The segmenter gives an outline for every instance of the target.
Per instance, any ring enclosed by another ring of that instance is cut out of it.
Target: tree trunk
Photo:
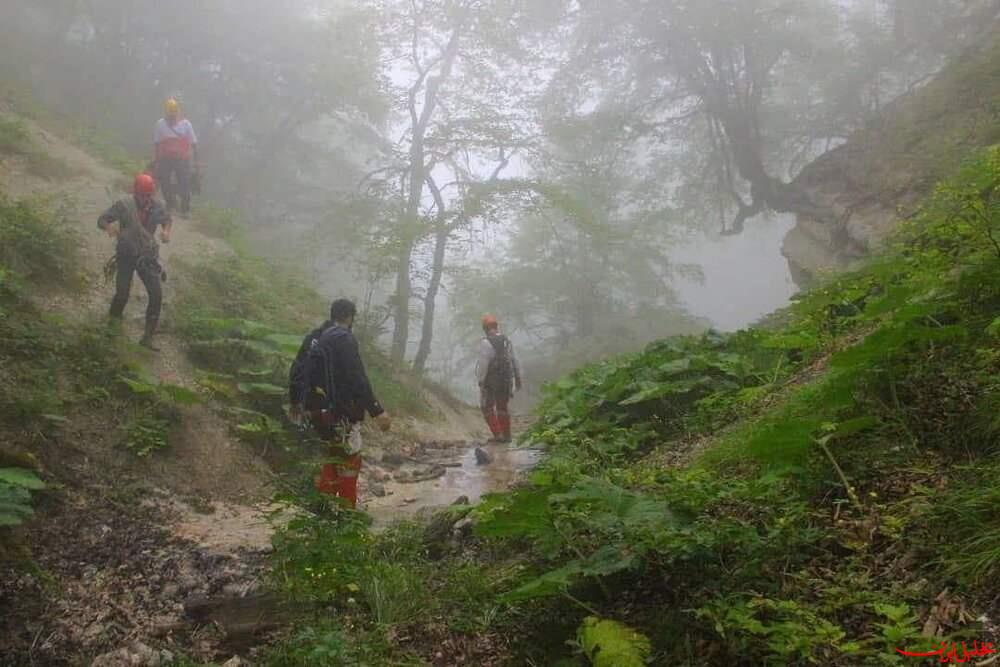
[[[405,359],[406,347],[409,336],[409,304],[412,288],[410,273],[410,267],[414,243],[408,239],[403,242],[397,267],[396,287],[394,309],[394,323],[391,356],[392,361],[397,364],[401,364]]]
[[[441,285],[448,239],[451,231],[443,225],[438,229],[432,266],[432,271],[424,299],[424,309],[421,338],[419,346],[414,362],[414,368],[418,375],[423,375],[427,361],[432,349],[432,345],[436,298]]]
[[[748,118],[742,118],[738,111],[719,115],[719,121],[723,128],[731,149],[736,170],[740,177],[750,184],[750,203],[745,202],[734,190],[733,195],[737,202],[738,212],[733,222],[724,234],[737,234],[743,231],[745,222],[767,209],[781,213],[792,213],[808,215],[821,222],[830,222],[830,211],[814,204],[804,190],[794,182],[786,183],[768,174],[762,158],[763,148],[759,138],[750,125]]]
[[[410,153],[410,166],[409,189],[404,228],[397,272],[393,337],[391,351],[391,359],[397,365],[402,364],[406,356],[406,349],[409,338],[409,306],[412,290],[412,282],[410,277],[412,254],[415,243],[413,236],[416,228],[425,175],[423,137],[427,126],[418,122],[413,129],[413,137]],[[432,104],[433,96],[429,89],[426,104]],[[427,105],[423,113],[428,118]]]
[[[408,103],[411,120],[412,138],[410,153],[410,172],[404,235],[397,271],[393,336],[390,359],[397,365],[404,363],[409,335],[409,303],[412,291],[412,282],[410,276],[411,262],[421,202],[427,170],[425,162],[424,140],[428,126],[437,105],[440,86],[449,78],[453,64],[457,56],[462,26],[458,24],[455,28],[444,51],[438,77],[429,77],[427,71],[423,71],[409,91]],[[418,115],[416,106],[416,96],[425,83],[424,104]]]

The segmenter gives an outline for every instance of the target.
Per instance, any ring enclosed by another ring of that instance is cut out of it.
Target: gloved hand
[[[392,421],[389,415],[385,412],[384,412],[374,419],[379,428],[383,432],[387,432],[391,429]]]
[[[288,412],[288,419],[294,424],[301,425],[303,418],[303,410],[301,404],[290,404]]]
[[[119,223],[117,221],[107,224],[105,227],[105,231],[111,239],[116,239],[119,237],[121,232]]]

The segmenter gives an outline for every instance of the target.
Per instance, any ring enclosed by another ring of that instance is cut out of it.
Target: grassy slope
[[[991,238],[1000,239],[1000,146],[966,165],[904,230],[894,248],[864,269],[804,295],[777,330],[666,340],[638,354],[582,369],[551,388],[532,438],[547,447],[549,455],[524,489],[492,497],[474,510],[477,537],[459,546],[409,526],[375,537],[351,521],[304,520],[293,524],[277,543],[276,574],[290,594],[334,607],[346,620],[318,625],[275,652],[275,665],[342,664],[351,654],[363,664],[407,664],[422,659],[453,665],[461,655],[475,664],[586,664],[565,646],[588,614],[624,621],[650,637],[652,664],[904,664],[894,648],[917,650],[939,640],[996,640],[996,627],[973,621],[982,614],[998,618],[993,584],[1000,575],[1000,457],[1000,250]],[[337,659],[311,663],[316,631],[336,648]]]
[[[0,555],[17,554],[16,562],[37,569],[30,552],[35,534],[48,526],[49,511],[60,516],[67,508],[94,503],[111,514],[135,511],[137,485],[170,484],[158,476],[166,459],[185,465],[171,450],[187,405],[195,401],[224,414],[236,434],[264,453],[275,444],[299,444],[281,425],[283,386],[290,352],[296,348],[304,332],[321,320],[329,305],[285,271],[251,255],[239,242],[238,227],[231,222],[224,235],[233,244],[222,260],[203,257],[173,257],[171,285],[174,292],[165,314],[166,338],[184,344],[202,372],[195,391],[151,378],[147,357],[102,320],[106,300],[88,298],[101,284],[90,257],[85,257],[77,229],[92,230],[59,193],[67,183],[45,150],[54,135],[32,130],[23,118],[41,119],[40,113],[17,114],[20,107],[0,98],[0,176],[15,176],[23,192],[32,183],[52,183],[52,197],[12,198],[0,191]],[[429,416],[430,409],[415,387],[417,381],[392,370],[377,349],[365,351],[373,380],[385,404],[396,416]],[[20,600],[0,624],[0,636],[21,637],[29,607],[49,604],[44,595],[36,601]],[[281,457],[303,487],[311,469],[294,465],[313,452],[293,447]],[[97,151],[99,158],[114,166],[134,164],[111,149]],[[26,529],[12,530],[8,525],[29,520],[33,503],[45,509]],[[216,344],[231,356],[205,355]],[[12,657],[28,648],[10,643]],[[29,469],[50,484],[47,492],[42,485]],[[141,460],[145,455],[164,459],[151,463]],[[212,215],[200,224],[212,228]],[[179,281],[179,271],[190,273]]]
[[[965,158],[930,150],[935,143],[954,145],[946,135],[923,128],[915,156],[893,158],[914,160],[928,179],[947,176],[881,255],[859,270],[807,292],[765,329],[662,341],[639,353],[582,369],[551,387],[531,439],[547,447],[548,457],[523,489],[489,498],[470,515],[477,521],[474,536],[456,541],[409,525],[378,536],[351,521],[302,520],[281,534],[275,559],[277,580],[294,597],[322,602],[327,612],[273,652],[269,665],[403,664],[588,664],[579,652],[594,646],[592,615],[624,621],[650,638],[649,648],[613,628],[604,634],[605,650],[623,649],[658,665],[750,664],[907,665],[894,649],[921,650],[942,639],[999,641],[994,583],[1000,576],[1000,303],[1000,146]],[[979,138],[997,137],[995,116],[975,125]],[[934,86],[944,115],[949,85]],[[977,76],[959,67],[962,90]],[[905,123],[889,132],[906,145]]]

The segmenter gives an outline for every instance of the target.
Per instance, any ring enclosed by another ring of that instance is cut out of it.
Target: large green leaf
[[[607,523],[609,519],[628,529],[637,529],[646,527],[675,524],[676,519],[666,503],[642,494],[629,491],[604,480],[593,478],[585,478],[567,492],[552,496],[552,502],[572,506],[579,506],[586,510],[589,521],[596,523]]]
[[[20,468],[0,468],[0,483],[5,483],[12,486],[35,490],[40,490],[46,488],[45,483],[37,477],[35,473],[29,470]]]
[[[299,349],[302,344],[302,336],[286,334],[272,334],[264,338],[264,340],[276,347],[281,352],[289,356],[293,356],[297,354]]]
[[[593,616],[585,618],[578,631],[577,639],[584,653],[595,667],[644,667],[652,652],[649,639],[643,635],[625,625],[612,620],[602,619]]]
[[[508,494],[496,494],[485,496],[476,511],[479,520],[475,528],[476,533],[484,537],[535,537],[551,532],[551,525],[548,518],[548,501],[551,490],[526,490]]]
[[[502,596],[503,601],[513,602],[555,595],[567,590],[581,579],[587,577],[603,577],[636,567],[641,562],[637,553],[626,544],[604,545],[585,559],[572,560],[562,567],[539,576],[516,589]]]
[[[154,393],[156,389],[156,385],[145,380],[135,379],[123,376],[120,378],[133,393],[140,395],[149,395]]]
[[[248,394],[252,394],[268,396],[281,396],[286,394],[287,390],[279,386],[267,383],[238,383],[237,388],[241,393]]]
[[[193,405],[200,402],[201,398],[195,391],[179,385],[169,384],[162,384],[158,386],[160,392],[174,402],[181,405]]]

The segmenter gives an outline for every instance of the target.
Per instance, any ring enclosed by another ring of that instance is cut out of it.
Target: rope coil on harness
[[[136,267],[139,271],[145,268],[149,265],[155,270],[159,270],[161,281],[166,283],[167,279],[167,274],[156,258],[145,256],[141,256],[136,263]],[[118,262],[118,256],[116,252],[105,264],[103,270],[105,284],[110,284],[116,277]]]

